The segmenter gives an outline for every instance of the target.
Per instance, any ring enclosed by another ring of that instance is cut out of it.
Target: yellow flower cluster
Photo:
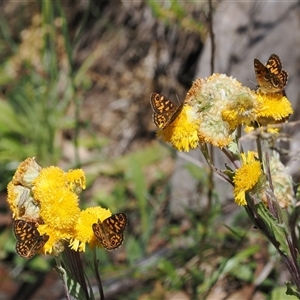
[[[89,208],[85,210],[81,210],[79,206],[79,194],[85,187],[86,183],[84,171],[80,169],[65,172],[57,167],[41,168],[36,162],[34,158],[29,158],[20,164],[12,180],[8,185],[8,190],[7,201],[10,207],[12,214],[14,220],[22,220],[29,222],[30,226],[36,226],[40,235],[49,237],[41,249],[36,249],[45,254],[57,255],[64,250],[65,245],[71,246],[75,251],[85,251],[85,243],[89,243],[99,246],[92,231],[92,224],[105,219],[111,216],[111,211],[99,207]]]
[[[235,130],[238,126],[256,124],[265,126],[265,125],[284,121],[291,115],[293,111],[287,98],[279,93],[273,94],[267,94],[260,91],[255,92],[246,87],[242,86],[237,80],[224,74],[214,74],[207,79],[198,78],[189,90],[185,99],[183,108],[174,121],[158,132],[158,136],[162,137],[164,141],[171,143],[174,147],[180,151],[188,151],[195,148],[202,143],[209,143],[217,147],[222,148],[229,145],[235,136]]]
[[[261,164],[256,157],[256,152],[248,152],[247,154],[243,153],[241,156],[242,164],[240,168],[236,170],[233,180],[234,186],[234,195],[236,203],[241,206],[247,205],[245,194],[248,193],[256,194],[257,199],[261,199],[267,206],[267,194],[270,189],[270,185],[263,174]],[[273,189],[274,194],[280,207],[285,209],[287,208],[296,202],[294,196],[292,181],[292,177],[287,172],[285,167],[280,160],[278,153],[273,151],[270,157],[269,165]]]
[[[261,127],[260,131],[267,130],[262,126],[266,126],[269,133],[277,133],[279,129],[270,127],[269,125],[286,121],[293,111],[290,103],[282,91],[271,92],[267,89],[260,88],[255,91],[243,86],[235,79],[224,74],[214,74],[208,78],[198,78],[193,84],[186,96],[181,110],[178,115],[174,114],[170,116],[170,110],[164,112],[163,108],[169,103],[161,103],[157,100],[159,106],[155,113],[166,114],[168,118],[175,117],[168,125],[158,131],[158,136],[170,143],[179,151],[188,151],[195,148],[205,149],[207,143],[219,148],[228,148],[223,150],[231,159],[236,167],[240,163],[240,167],[231,173],[230,180],[234,186],[234,194],[235,202],[241,206],[247,205],[246,194],[255,194],[256,199],[266,202],[266,194],[270,189],[266,178],[263,174],[263,166],[256,156],[256,152],[241,153],[243,148],[239,144],[240,130],[236,129],[244,124],[246,130]],[[270,167],[274,189],[274,193],[281,207],[285,208],[294,202],[291,177],[284,172],[284,167],[277,156],[273,156],[270,161]],[[203,150],[204,155],[208,161],[208,154]]]

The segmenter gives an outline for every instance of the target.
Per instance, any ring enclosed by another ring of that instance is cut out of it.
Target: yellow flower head
[[[52,167],[45,168],[40,172],[39,176],[35,179],[33,187],[34,198],[38,200],[39,201],[45,202],[45,201],[49,202],[48,198],[49,194],[53,194],[54,192],[62,187],[65,188],[66,183],[66,179],[65,174],[63,170],[57,167],[51,166]]]
[[[260,125],[265,126],[273,123],[284,122],[293,112],[291,105],[287,98],[277,93],[271,94],[267,94],[258,91],[256,95],[257,100],[260,104],[259,106],[259,110],[257,111],[256,120]]]
[[[158,131],[158,136],[161,136],[164,141],[171,143],[174,147],[180,151],[188,151],[197,147],[199,141],[197,133],[198,124],[199,122],[195,119],[195,115],[191,107],[184,105],[182,110],[173,122],[167,126],[162,130]]]
[[[233,130],[240,125],[248,125],[255,120],[256,116],[256,112],[260,104],[256,100],[255,93],[246,87],[241,87],[240,91],[235,94],[231,99],[226,106],[226,107],[222,112],[222,119],[230,124],[230,129]]]
[[[201,143],[209,143],[217,147],[222,148],[228,145],[232,141],[232,137],[230,133],[230,129],[228,123],[223,121],[218,115],[211,115],[207,113],[207,114],[203,115],[199,128],[198,136]]]
[[[256,152],[248,152],[247,154],[243,153],[241,154],[242,164],[240,168],[236,170],[233,182],[234,182],[234,193],[235,201],[238,205],[242,206],[247,204],[245,197],[245,193],[253,191],[260,186],[259,183],[262,176],[262,172],[260,162],[256,160],[255,156]]]
[[[81,170],[71,170],[66,173],[59,168],[54,166],[42,169],[35,161],[34,158],[29,158],[21,163],[14,176],[12,181],[8,184],[7,191],[8,189],[7,201],[12,211],[13,218],[28,221],[35,224],[40,234],[50,236],[41,251],[53,255],[58,255],[64,248],[64,244],[68,242],[71,238],[74,238],[76,226],[80,213],[78,194],[84,189],[86,184],[84,172]]]
[[[105,209],[100,207],[92,207],[85,210],[81,211],[76,224],[75,231],[73,238],[70,243],[71,248],[76,251],[85,251],[85,246],[88,242],[92,247],[97,245],[98,246],[100,245],[95,236],[92,229],[92,225],[100,220],[101,222],[111,216],[111,213],[109,209]]]
[[[192,107],[197,116],[199,122],[198,133],[200,142],[207,142],[218,147],[223,147],[228,145],[232,140],[232,131],[239,125],[249,123],[253,120],[257,103],[253,92],[249,89],[244,87],[236,80],[223,74],[214,74],[206,79],[199,78],[194,82],[185,99],[185,103]]]
[[[72,231],[77,220],[79,215],[80,211],[78,204],[78,196],[67,189],[60,188],[62,189],[51,191],[45,200],[45,201],[40,202],[40,216],[43,220],[50,228],[57,229],[64,231],[68,233]]]
[[[99,207],[89,208],[83,211],[80,210],[78,194],[85,188],[86,184],[85,173],[81,170],[72,170],[65,172],[59,168],[53,166],[43,169],[37,165],[33,159],[28,159],[20,165],[13,180],[8,185],[8,192],[7,201],[13,213],[13,219],[21,219],[35,225],[41,237],[42,236],[47,236],[45,243],[39,251],[45,254],[58,255],[63,251],[65,246],[69,246],[76,251],[85,251],[85,246],[87,242],[92,246],[101,246],[94,234],[92,227],[93,223],[101,222],[111,216],[110,210]]]

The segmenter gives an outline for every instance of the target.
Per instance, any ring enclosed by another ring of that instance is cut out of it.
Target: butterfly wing
[[[257,82],[259,86],[262,81],[263,83],[264,78],[268,73],[268,71],[265,65],[262,64],[258,59],[254,59],[254,66]]]
[[[109,238],[110,242],[108,247],[105,249],[110,250],[115,250],[121,246],[123,244],[124,240],[124,234],[113,234],[109,236]]]
[[[153,122],[158,129],[163,129],[172,122],[173,122],[180,112],[183,106],[183,104],[179,105],[177,105],[170,100],[164,96],[157,93],[151,93],[150,98],[150,102],[153,112]]]
[[[113,232],[105,225],[101,224],[100,221],[98,223],[94,223],[92,226],[93,231],[95,236],[102,246],[107,250],[114,250],[118,248],[118,247],[122,245],[124,238],[123,234],[117,234]]]
[[[37,229],[34,224],[23,220],[21,219],[17,219],[19,220],[14,220],[13,226],[14,234],[18,241],[22,241],[38,238],[40,235]]]
[[[167,125],[169,120],[168,116],[156,113],[157,112],[153,112],[152,119],[155,126],[160,129],[164,129]]]
[[[24,258],[29,259],[36,255],[38,251],[42,249],[42,248],[49,239],[49,236],[45,234],[41,235],[36,238],[27,239],[23,241],[17,241],[16,246],[16,251],[18,255]]]
[[[98,223],[94,223],[92,226],[93,231],[95,236],[102,246],[107,250],[115,250],[123,244],[124,239],[124,235],[123,233],[127,225],[128,221],[126,214],[122,213],[118,213],[113,215],[106,219],[102,222],[98,221]]]
[[[279,73],[278,77],[281,81],[284,87],[285,87],[288,81],[288,73],[284,70],[282,70],[280,74]]]
[[[150,98],[150,103],[153,110],[155,112],[159,114],[166,113],[170,113],[170,114],[175,111],[176,111],[177,107],[173,102],[164,96],[154,92],[155,93],[151,93]]]
[[[286,71],[282,69],[282,64],[280,59],[276,54],[272,54],[268,60],[266,66],[270,72],[271,76],[270,76],[272,84],[277,88],[282,91],[285,87],[287,83],[288,75]]]
[[[34,255],[34,254],[31,250],[33,246],[34,241],[32,238],[31,240],[21,241],[17,241],[16,246],[16,253],[20,256],[24,258],[29,259],[33,257]]]
[[[288,76],[287,72],[282,69],[282,64],[279,57],[275,54],[272,54],[267,61],[266,66],[261,63],[258,59],[254,59],[254,66],[257,82],[260,89],[267,93],[281,93],[284,95],[283,91],[285,87],[287,82]]]
[[[276,54],[272,54],[269,58],[266,64],[267,69],[271,72],[269,73],[276,75],[276,76],[280,74],[282,70],[282,64],[280,59]]]
[[[111,230],[109,231],[115,232],[113,233],[119,234],[123,233],[127,225],[128,221],[126,214],[122,213],[117,213],[104,220],[102,223],[103,224]]]

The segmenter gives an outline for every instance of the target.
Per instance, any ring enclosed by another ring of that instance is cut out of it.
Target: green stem
[[[55,257],[56,263],[57,264],[56,268],[60,277],[62,281],[66,296],[66,298],[67,300],[71,300],[70,295],[68,290],[67,281],[67,275],[65,270],[62,266],[61,261],[59,257]]]
[[[100,275],[98,268],[98,262],[96,253],[96,249],[95,248],[92,250],[93,256],[93,260],[95,273],[97,284],[98,282],[98,287],[100,296],[100,300],[105,300],[105,296],[104,295],[102,283]]]

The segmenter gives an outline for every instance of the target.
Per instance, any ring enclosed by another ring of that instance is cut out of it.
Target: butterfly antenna
[[[252,81],[253,80],[247,79],[247,81],[253,83],[251,84],[257,85],[257,83]]]

